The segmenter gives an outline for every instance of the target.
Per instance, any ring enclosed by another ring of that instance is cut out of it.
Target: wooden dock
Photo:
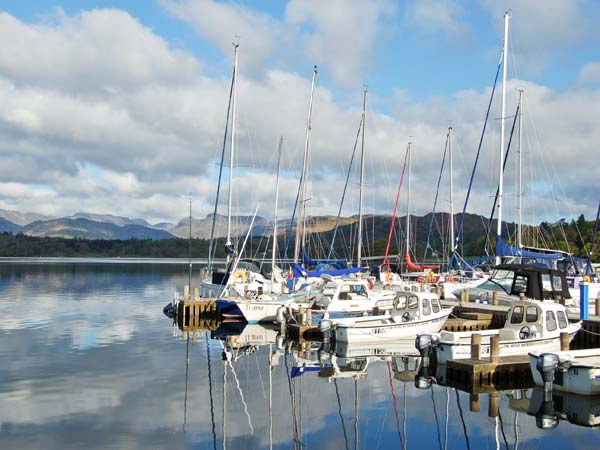
[[[213,300],[181,300],[177,306],[177,322],[181,329],[195,329],[193,328],[203,329],[207,326],[211,329],[216,329],[216,324],[219,320],[216,302]]]
[[[524,356],[508,356],[492,362],[490,358],[478,359],[473,358],[457,360],[449,360],[446,364],[446,384],[473,393],[487,393],[505,389],[534,387],[530,369],[529,356]]]

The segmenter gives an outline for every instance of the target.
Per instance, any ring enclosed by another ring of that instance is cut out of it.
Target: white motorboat
[[[361,313],[369,311],[376,307],[383,310],[392,308],[396,295],[395,291],[386,289],[378,290],[373,289],[374,283],[371,278],[334,278],[324,274],[322,277],[324,281],[319,292],[316,296],[314,306],[330,313]]]
[[[536,385],[568,392],[587,395],[595,395],[600,394],[600,349],[589,349],[555,352],[550,353],[537,351],[529,353],[532,377]]]
[[[331,320],[335,330],[336,341],[345,342],[376,342],[416,336],[418,332],[426,332],[435,333],[439,332],[448,316],[452,313],[452,308],[442,308],[438,296],[430,292],[405,292],[397,292],[393,304],[393,308],[382,315],[376,315],[338,319]]]
[[[510,308],[505,325],[502,329],[478,331],[481,336],[481,357],[489,356],[491,347],[491,336],[499,336],[499,356],[527,355],[532,350],[551,352],[560,350],[560,334],[567,331],[570,341],[581,328],[581,322],[569,323],[565,306],[551,302],[529,301],[515,301]],[[437,335],[420,334],[417,338],[418,351],[427,353],[429,347],[436,350],[438,363],[444,364],[449,360],[471,358],[471,337],[475,332],[450,332],[443,331]]]

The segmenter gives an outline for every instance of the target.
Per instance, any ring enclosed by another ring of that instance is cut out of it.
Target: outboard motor
[[[319,323],[319,330],[322,335],[324,344],[325,343],[329,343],[330,341],[331,336],[332,332],[332,321],[324,318]]]
[[[435,353],[435,349],[440,339],[436,336],[431,334],[418,334],[415,340],[415,347],[419,352],[421,356],[422,360],[422,367],[429,367],[430,363],[430,359]]]
[[[559,422],[559,418],[554,409],[554,405],[550,395],[550,400],[545,400],[542,404],[541,409],[535,414],[536,420],[536,426],[541,429],[549,429],[556,428]]]
[[[552,388],[554,380],[554,374],[560,363],[560,359],[558,355],[551,353],[543,353],[537,357],[536,368],[542,377],[544,384],[544,402],[551,401],[552,397]]]
[[[277,322],[281,325],[285,324],[286,320],[285,316],[286,308],[285,306],[280,306],[277,310],[276,314],[276,318]]]

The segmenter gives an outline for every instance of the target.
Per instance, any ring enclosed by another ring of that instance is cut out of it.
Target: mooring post
[[[580,319],[587,320],[589,316],[589,286],[588,282],[584,281],[584,282],[580,283]]]
[[[498,291],[494,291],[493,293],[492,304],[496,306],[499,304],[499,293]]]
[[[184,288],[184,300],[189,300],[190,291],[190,287],[189,285],[185,285]]]
[[[477,333],[473,333],[471,336],[471,358],[474,359],[480,359],[481,355],[481,334]]]
[[[489,394],[488,413],[488,417],[493,418],[497,417],[498,416],[499,406],[499,394],[498,392],[494,392]]]
[[[310,307],[306,309],[306,324],[308,325],[312,325],[312,310]]]
[[[200,291],[198,287],[195,287],[194,290],[194,299],[200,299]]]
[[[600,292],[595,300],[595,315],[600,316]]]
[[[379,315],[379,308],[378,306],[374,306],[372,310],[372,315],[375,316]]]
[[[569,333],[567,332],[560,332],[560,337],[561,351],[568,351],[570,347]]]
[[[500,359],[499,354],[499,335],[492,335],[490,341],[490,361],[495,363],[499,362]]]
[[[480,410],[480,396],[479,394],[471,393],[469,399],[470,397],[470,411],[473,412],[479,412]]]

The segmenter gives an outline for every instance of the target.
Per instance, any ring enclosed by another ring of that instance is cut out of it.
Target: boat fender
[[[245,271],[239,270],[237,270],[234,274],[233,279],[236,280],[239,278],[241,283],[246,283],[247,281],[247,277]]]
[[[370,289],[373,289],[374,287],[374,283],[371,277],[369,277],[368,280],[368,284]]]
[[[384,272],[384,276],[385,282],[389,283],[391,280],[391,272]]]
[[[524,326],[520,329],[519,334],[519,338],[523,340],[529,338],[531,334],[530,328],[528,326]]]
[[[429,271],[427,276],[428,280],[429,283],[433,283],[433,282],[435,279],[435,273],[433,271]]]

